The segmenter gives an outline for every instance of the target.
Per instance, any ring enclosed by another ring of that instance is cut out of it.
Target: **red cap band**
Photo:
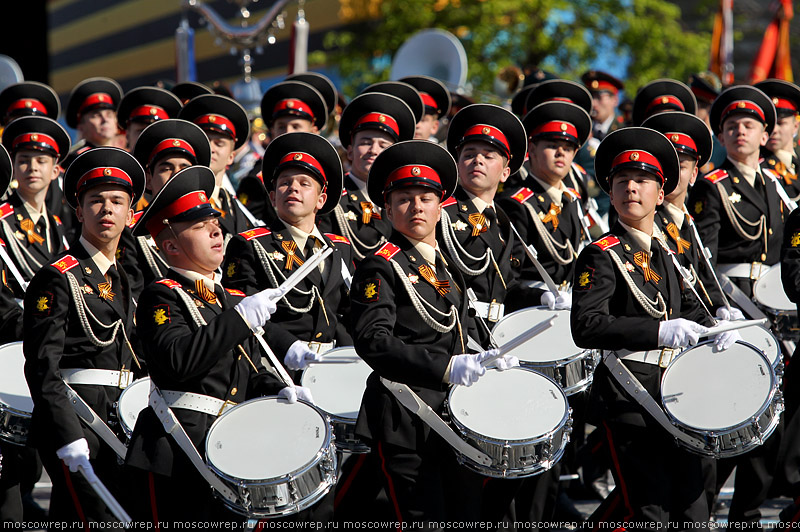
[[[642,165],[652,168],[661,180],[663,185],[664,179],[663,170],[660,163],[656,157],[646,151],[636,150],[629,150],[621,153],[613,159],[609,176],[614,174],[618,166],[631,164]]]
[[[359,129],[367,128],[369,124],[373,124],[380,128],[387,128],[394,132],[399,139],[399,132],[400,134],[399,126],[395,119],[388,115],[383,113],[373,112],[374,113],[369,113],[361,117],[354,125],[353,130],[354,132]]]
[[[300,100],[291,98],[279,101],[274,107],[272,111],[272,116],[275,117],[283,111],[292,114],[306,114],[313,122],[314,115],[310,107]]]
[[[235,140],[236,138],[236,131],[232,121],[221,115],[215,114],[207,114],[196,118],[193,122],[199,126],[215,130],[216,131],[224,133],[228,135]]]
[[[103,182],[123,182],[133,190],[133,185],[132,180],[129,175],[119,168],[113,167],[99,167],[91,170],[83,175],[78,181],[76,185],[76,193],[79,193],[82,189],[93,185],[89,182],[96,180]]]
[[[467,129],[463,135],[461,141],[462,144],[470,140],[488,140],[497,144],[505,150],[505,154],[510,160],[511,156],[510,146],[506,137],[499,129],[492,126],[484,124],[476,124]],[[489,140],[485,138],[489,136]]]
[[[614,94],[618,94],[618,88],[613,84],[607,81],[603,80],[592,80],[589,85],[590,92],[591,91],[597,92],[602,91],[606,91],[610,92]]]
[[[425,92],[419,92],[419,93],[425,106],[438,110],[438,105],[434,98],[429,94]]]
[[[197,157],[193,147],[189,143],[182,139],[170,138],[159,142],[151,152],[148,161],[148,167],[161,152],[168,150],[174,150],[178,149],[183,150],[189,153],[194,157],[196,162]]]
[[[147,118],[153,120],[153,121],[169,119],[169,115],[163,108],[152,105],[144,105],[135,108],[132,110],[128,120],[131,121],[140,118]]]
[[[110,108],[114,108],[114,102],[112,97],[106,93],[93,93],[85,99],[77,111],[78,117],[86,111],[99,106],[104,106]]]
[[[777,109],[788,110],[794,113],[798,113],[798,108],[795,102],[785,99],[776,97],[772,99],[773,103]]]
[[[551,121],[540,125],[533,130],[529,136],[529,138],[535,137],[540,135],[553,134],[560,136],[571,136],[578,140],[578,132],[576,127],[572,123],[561,121]]]
[[[399,187],[399,181],[409,180],[408,186],[424,186],[437,185],[439,190],[443,190],[441,180],[438,174],[433,168],[423,165],[406,165],[398,168],[390,173],[384,185],[384,194],[390,189],[395,188],[390,185],[397,183]]]
[[[209,203],[208,198],[204,191],[193,191],[180,197],[165,207],[150,219],[146,224],[147,231],[156,236],[164,227],[163,220],[168,220],[185,212],[195,207]]]
[[[281,158],[276,168],[275,175],[279,172],[282,167],[300,165],[309,166],[318,172],[319,175],[322,179],[323,183],[327,183],[327,178],[322,166],[316,158],[309,154],[304,152],[291,152]]]
[[[729,104],[722,112],[720,122],[723,123],[728,115],[734,112],[746,112],[755,113],[760,118],[762,122],[766,123],[766,120],[764,112],[761,108],[753,102],[748,100],[738,100],[740,101],[735,101]]]
[[[11,104],[6,111],[7,116],[11,114],[15,111],[23,109],[31,111],[37,114],[47,114],[47,109],[38,99],[19,99]]]
[[[25,133],[14,138],[12,145],[12,152],[18,149],[22,149],[26,148],[33,149],[45,149],[54,152],[57,158],[60,154],[58,143],[51,136],[41,133]]]
[[[669,132],[664,134],[675,146],[677,150],[687,151],[687,149],[692,151],[695,156],[698,152],[696,143],[691,137],[683,133],[675,132]]]
[[[645,113],[647,114],[655,108],[660,107],[673,107],[681,111],[685,111],[685,108],[681,100],[676,97],[672,95],[664,95],[656,98],[651,101],[645,109]]]

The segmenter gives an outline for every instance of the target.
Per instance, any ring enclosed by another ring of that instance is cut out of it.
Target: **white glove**
[[[504,371],[510,369],[514,367],[519,367],[520,365],[519,359],[514,356],[506,355],[501,357],[494,361],[493,366],[500,371]]]
[[[307,368],[310,362],[315,362],[320,360],[321,355],[312,351],[304,342],[297,340],[291,345],[287,351],[283,361],[287,368],[294,370],[301,370]]]
[[[497,355],[499,351],[496,348],[476,354],[462,354],[454,356],[451,360],[450,367],[449,382],[452,384],[457,384],[469,386],[476,382],[478,378],[485,374],[486,370],[481,364],[486,360]],[[504,369],[511,367],[511,359],[516,357],[509,357],[505,356],[497,360],[508,359],[501,363],[505,365]]]
[[[266,289],[253,295],[244,298],[234,307],[253,330],[264,325],[276,310],[276,308],[278,289]]]
[[[302,399],[314,405],[314,401],[310,389],[302,386],[288,386],[278,391],[278,397],[286,400],[290,404],[296,403],[298,399]]]
[[[548,290],[543,293],[541,297],[541,305],[547,306],[549,310],[570,310],[572,305],[572,297],[571,292],[559,291],[558,297],[555,297],[552,292]]]
[[[724,351],[731,347],[737,340],[741,340],[742,338],[738,330],[731,330],[733,331],[728,331],[717,334],[714,338],[715,346],[718,351]],[[717,323],[720,325],[725,324],[727,320],[723,320]]]
[[[678,318],[661,322],[659,326],[658,339],[659,345],[674,348],[685,347],[696,344],[703,333],[707,332],[707,328],[695,322],[682,318]]]
[[[62,447],[56,451],[57,457],[62,460],[71,472],[78,472],[79,466],[83,468],[87,475],[91,477],[95,475],[89,460],[90,458],[90,453],[87,440],[83,437]]]
[[[745,318],[741,310],[735,307],[731,307],[730,310],[724,306],[717,309],[716,313],[716,317],[722,320],[726,321],[741,320],[745,319]]]

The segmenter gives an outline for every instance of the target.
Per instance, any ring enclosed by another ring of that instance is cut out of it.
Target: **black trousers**
[[[2,452],[2,472],[0,472],[0,519],[4,522],[21,522],[24,517],[22,496],[31,491],[41,475],[42,465],[35,448],[28,446],[20,446],[0,441],[0,452]]]

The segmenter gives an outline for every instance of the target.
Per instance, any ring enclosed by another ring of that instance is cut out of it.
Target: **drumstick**
[[[532,338],[540,334],[551,327],[558,315],[553,315],[552,317],[538,324],[530,329],[515,337],[498,348],[498,354],[481,362],[481,366],[485,367],[515,349],[522,345]]]
[[[509,223],[510,227],[523,246],[526,254],[536,268],[542,278],[548,289],[557,298],[559,294],[558,287],[539,261],[538,260],[538,253],[532,245],[526,245],[515,227],[513,223]]]
[[[309,258],[289,277],[277,288],[278,292],[272,298],[276,301],[283,297],[293,288],[308,275],[324,260],[333,252],[333,248],[326,245],[320,253],[315,253]]]
[[[714,326],[707,329],[707,332],[706,332],[700,336],[703,337],[713,336],[724,332],[756,326],[765,326],[768,320],[765,317],[764,319],[750,320],[741,320],[731,321],[724,324]]]
[[[132,519],[127,513],[121,505],[106,487],[93,472],[88,472],[82,465],[77,468],[98,496],[106,505],[113,515],[123,523],[128,524],[132,524]]]

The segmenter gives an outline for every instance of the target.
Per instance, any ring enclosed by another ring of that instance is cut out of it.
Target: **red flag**
[[[773,18],[766,29],[761,45],[752,64],[749,79],[750,84],[755,83],[768,78],[772,78],[793,81],[793,77],[790,58],[789,37],[790,22],[793,17],[792,0],[777,0],[772,3],[771,9],[774,13]]]
[[[734,79],[733,74],[733,0],[720,0],[720,7],[714,21],[714,27],[712,36],[711,55],[709,65],[709,70],[717,75],[725,86],[732,84]]]

